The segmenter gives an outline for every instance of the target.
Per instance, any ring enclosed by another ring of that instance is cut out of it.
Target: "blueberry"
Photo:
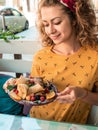
[[[53,88],[53,86],[51,84],[49,87],[49,90],[52,90]]]
[[[35,95],[36,100],[40,100],[40,95]]]

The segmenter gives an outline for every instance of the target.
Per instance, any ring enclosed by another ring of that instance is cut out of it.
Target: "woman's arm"
[[[82,100],[89,103],[94,105],[98,105],[98,86],[96,86],[95,85],[94,90],[93,92],[88,91],[87,97],[86,95]]]
[[[73,103],[76,99],[80,99],[90,104],[94,105],[98,105],[98,87],[96,87],[96,92],[91,92],[85,89],[78,87],[70,86],[66,88],[65,87],[64,91],[63,91],[59,93],[58,94],[57,100],[58,100],[62,103]]]

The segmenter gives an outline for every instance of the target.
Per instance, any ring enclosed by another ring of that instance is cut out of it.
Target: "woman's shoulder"
[[[41,57],[45,56],[50,53],[51,49],[51,46],[47,47],[43,47],[35,53],[34,57]]]
[[[87,50],[93,53],[98,53],[98,44],[96,44],[92,46],[88,45],[86,47]]]
[[[96,44],[95,47],[95,51],[98,52],[98,44]]]
[[[36,55],[40,55],[45,54],[50,52],[51,48],[50,46],[48,47],[43,47],[34,54]]]
[[[82,54],[86,56],[91,57],[95,59],[98,59],[98,45],[97,44],[93,46],[89,45],[87,45],[83,46],[83,49]]]
[[[92,46],[92,52],[94,53],[95,52],[98,56],[98,44],[95,44],[93,48]]]

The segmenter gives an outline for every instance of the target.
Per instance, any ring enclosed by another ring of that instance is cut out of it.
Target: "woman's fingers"
[[[71,90],[71,89],[72,88],[68,87],[66,88],[62,91],[59,93],[57,93],[58,96],[63,95],[70,94]]]
[[[73,103],[74,102],[76,98],[72,95],[68,94],[64,95],[59,95],[57,96],[57,100],[61,103]]]

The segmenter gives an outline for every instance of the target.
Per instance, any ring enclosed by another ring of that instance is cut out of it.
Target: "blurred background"
[[[19,11],[28,19],[29,23],[29,27],[35,26],[36,14],[38,3],[40,0],[0,0],[0,6],[12,7],[18,10]],[[98,0],[90,0],[91,3],[96,13],[96,17],[98,17]]]
[[[12,7],[18,10],[24,15],[25,15],[25,16],[29,21],[29,27],[30,27],[35,25],[36,13],[37,7],[39,0],[0,0],[0,6],[3,7],[1,6],[6,7]]]

